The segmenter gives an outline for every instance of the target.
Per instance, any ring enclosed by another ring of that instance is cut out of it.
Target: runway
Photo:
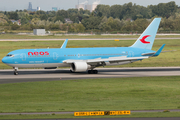
[[[97,74],[87,74],[87,72],[77,73],[72,73],[68,70],[70,69],[57,69],[53,70],[37,69],[19,69],[19,75],[13,75],[13,69],[11,70],[0,70],[0,84],[12,83],[29,82],[42,81],[61,80],[67,80],[80,79],[84,79],[107,78],[113,78],[132,77],[138,77],[157,76],[180,76],[180,67],[135,67],[133,68],[98,68],[96,69],[100,72]]]

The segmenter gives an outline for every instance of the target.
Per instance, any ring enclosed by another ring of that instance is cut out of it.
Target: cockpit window
[[[5,56],[9,57],[14,57],[14,55],[12,54],[9,54]]]

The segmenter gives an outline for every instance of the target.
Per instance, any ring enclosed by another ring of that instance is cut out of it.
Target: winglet
[[[159,50],[153,55],[153,57],[156,56],[158,56],[161,52],[163,49],[165,45],[164,43]]]
[[[62,49],[66,48],[68,41],[68,39],[66,39],[61,47],[61,49]]]

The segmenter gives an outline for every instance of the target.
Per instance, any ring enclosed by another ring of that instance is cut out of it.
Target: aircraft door
[[[133,51],[129,51],[129,57],[134,57],[134,52]]]
[[[55,51],[53,54],[53,59],[56,60],[58,59],[58,55]]]
[[[26,55],[27,54],[23,53],[19,56],[21,56],[20,59],[21,57],[22,61],[26,61]]]

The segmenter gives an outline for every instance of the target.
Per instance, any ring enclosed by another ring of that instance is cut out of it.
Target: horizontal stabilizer
[[[159,55],[162,51],[165,45],[164,43],[157,52],[147,53],[140,54],[143,56],[146,56],[155,57]]]
[[[165,45],[164,43],[161,47],[153,56],[158,56],[160,54],[163,49]]]

